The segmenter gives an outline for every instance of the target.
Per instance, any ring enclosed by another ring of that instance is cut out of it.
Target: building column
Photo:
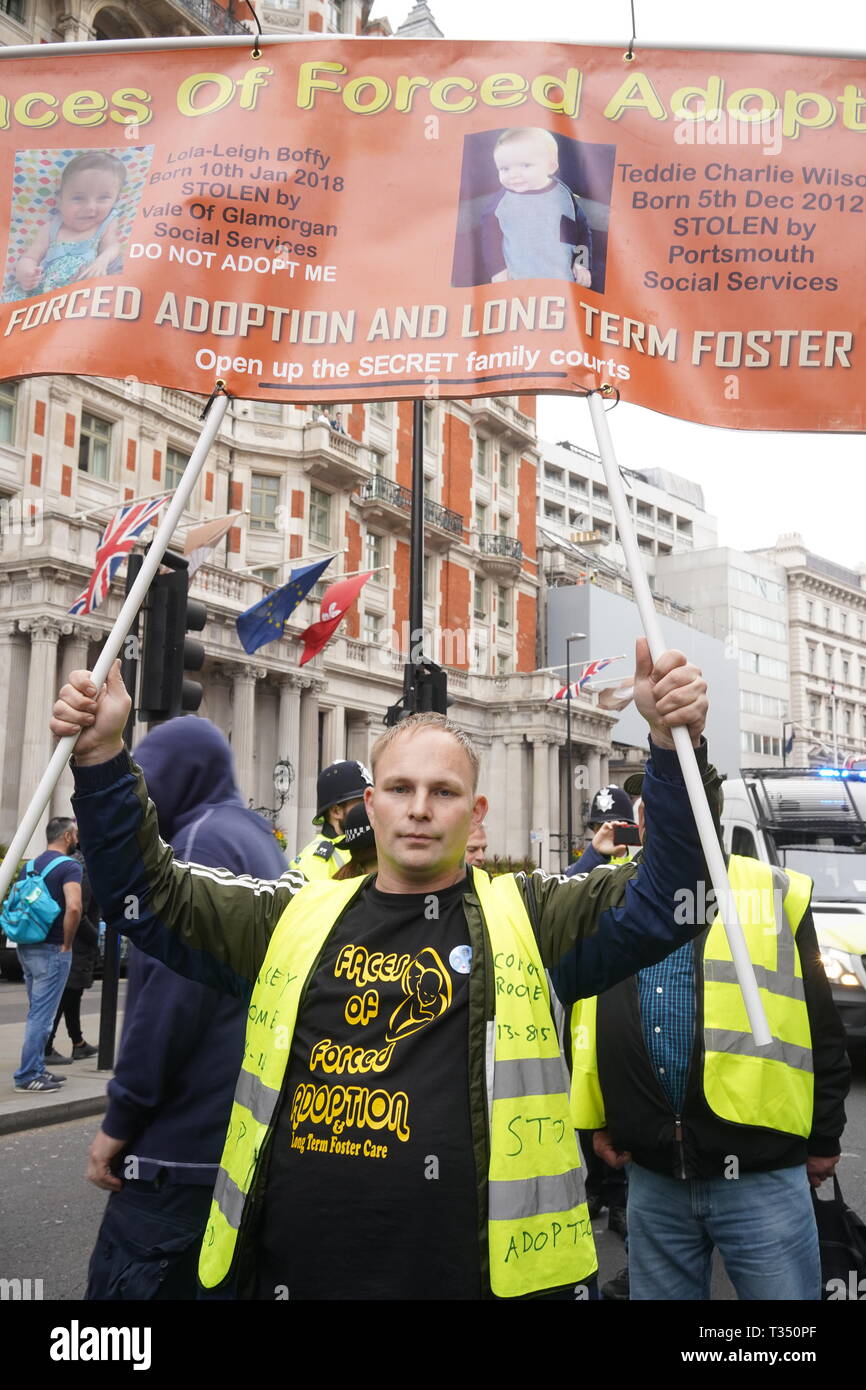
[[[523,831],[522,809],[525,804],[525,797],[522,785],[523,761],[523,747],[524,741],[522,735],[505,736],[504,742],[506,747],[506,780],[507,798],[505,803],[508,809],[506,820],[505,855],[513,860],[525,857],[527,851]]]
[[[586,754],[585,761],[587,769],[588,784],[586,789],[587,795],[586,799],[590,801],[603,784],[601,770],[601,757],[597,750],[589,749]]]
[[[256,680],[265,676],[264,668],[245,666],[234,670],[232,674],[232,745],[237,781],[245,804],[255,799],[256,780],[255,775],[255,692]]]
[[[540,864],[544,867],[549,854],[549,811],[549,771],[548,738],[542,735],[531,735],[529,739],[533,749],[532,772],[532,813],[531,830],[542,833]],[[538,840],[530,846],[533,859],[539,854]]]
[[[12,661],[15,642],[16,624],[14,620],[5,620],[0,623],[0,820],[3,820],[3,794],[7,745],[10,739],[9,714],[11,707]],[[0,841],[4,838],[0,832]]]
[[[55,26],[62,35],[62,41],[67,43],[92,42],[95,38],[95,30],[78,15],[68,10],[59,17]]]
[[[369,767],[371,744],[378,735],[373,732],[373,714],[355,714],[346,721],[346,759],[362,762],[365,766]]]
[[[316,784],[318,773],[318,739],[319,683],[308,679],[302,683],[299,723],[298,808],[297,845],[296,852],[304,846],[312,836],[312,822],[316,809]]]
[[[347,757],[346,748],[346,710],[344,705],[337,705],[332,708],[329,721],[328,740],[329,756],[326,757],[326,765],[332,762],[341,761]]]
[[[300,686],[296,677],[290,676],[280,679],[277,742],[277,758],[288,763],[291,771],[291,781],[287,797],[276,819],[286,835],[289,850],[293,855],[297,837],[299,786],[298,782],[299,762],[300,709],[301,698]]]
[[[606,786],[610,783],[609,760],[608,753],[600,753],[600,759],[599,778],[600,776],[599,786]]]
[[[56,695],[57,653],[60,636],[72,631],[72,622],[63,623],[48,617],[31,617],[19,621],[19,629],[30,634],[30,656],[27,685],[18,810],[20,822],[44,773],[51,755],[52,743],[49,720]],[[45,808],[30,843],[30,849],[38,845],[37,853],[44,849],[45,829],[49,816],[49,808]],[[71,814],[71,808],[67,808],[64,814]]]
[[[58,681],[58,688],[66,682],[72,671],[88,669],[88,652],[91,633],[88,628],[80,624],[72,624],[70,634],[63,643],[60,658],[60,669]],[[51,816],[70,814],[71,800],[74,789],[74,781],[70,765],[67,763],[53,794],[51,802]]]
[[[479,792],[488,798],[489,808],[485,823],[487,831],[490,856],[505,854],[508,829],[507,760],[507,752],[504,739],[497,734],[492,740],[489,752],[489,761],[488,784],[482,785],[479,781]]]

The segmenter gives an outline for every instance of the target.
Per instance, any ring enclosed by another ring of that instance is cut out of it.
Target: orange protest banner
[[[634,403],[689,420],[748,429],[852,431],[864,428],[866,270],[859,252],[866,223],[866,86],[860,61],[785,55],[644,50],[628,65],[620,50],[557,45],[325,39],[265,46],[259,58],[240,48],[171,48],[161,51],[13,57],[0,66],[0,184],[7,207],[0,318],[0,376],[65,373],[129,377],[207,394],[216,375],[239,397],[309,402],[571,391],[609,384]]]

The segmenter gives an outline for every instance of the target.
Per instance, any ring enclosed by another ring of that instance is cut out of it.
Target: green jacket
[[[107,764],[73,768],[77,790],[73,802],[81,845],[103,915],[139,947],[184,975],[246,998],[265,957],[270,937],[289,900],[304,887],[304,879],[292,869],[273,882],[178,862],[159,836],[155,812],[140,772],[124,751]],[[644,788],[648,843],[640,866],[599,867],[583,878],[536,873],[516,876],[547,969],[557,966],[561,998],[568,1000],[596,994],[663,957],[704,928],[703,921],[680,927],[674,921],[674,894],[685,887],[694,889],[707,876],[688,799],[674,752],[652,748]],[[494,1012],[494,978],[490,952],[470,874],[463,900],[473,957],[469,1002],[470,1101],[479,1196],[479,1242],[486,1249],[487,1100],[484,1064],[486,1027]],[[706,788],[715,790],[720,782],[702,743],[696,754]]]

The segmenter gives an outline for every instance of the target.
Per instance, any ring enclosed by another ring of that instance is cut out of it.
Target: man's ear
[[[476,829],[482,824],[487,814],[489,807],[488,799],[481,795],[477,795],[474,800],[471,821],[471,829]]]
[[[375,822],[372,807],[374,787],[367,786],[364,791],[364,803],[371,825],[375,829]]]

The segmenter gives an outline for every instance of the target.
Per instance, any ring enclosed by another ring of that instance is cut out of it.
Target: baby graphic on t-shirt
[[[74,156],[65,166],[61,175],[56,208],[46,226],[40,229],[17,262],[15,276],[19,286],[29,294],[52,290],[82,278],[104,274],[119,257],[121,248],[114,209],[125,183],[126,171],[122,162],[112,155],[96,151]]]
[[[591,235],[587,220],[574,194],[557,176],[560,152],[552,132],[536,127],[510,128],[501,134],[494,149],[494,158],[503,192],[493,211],[493,246],[490,253],[496,271],[490,275],[493,281],[539,278],[567,280],[589,288],[591,281]]]

